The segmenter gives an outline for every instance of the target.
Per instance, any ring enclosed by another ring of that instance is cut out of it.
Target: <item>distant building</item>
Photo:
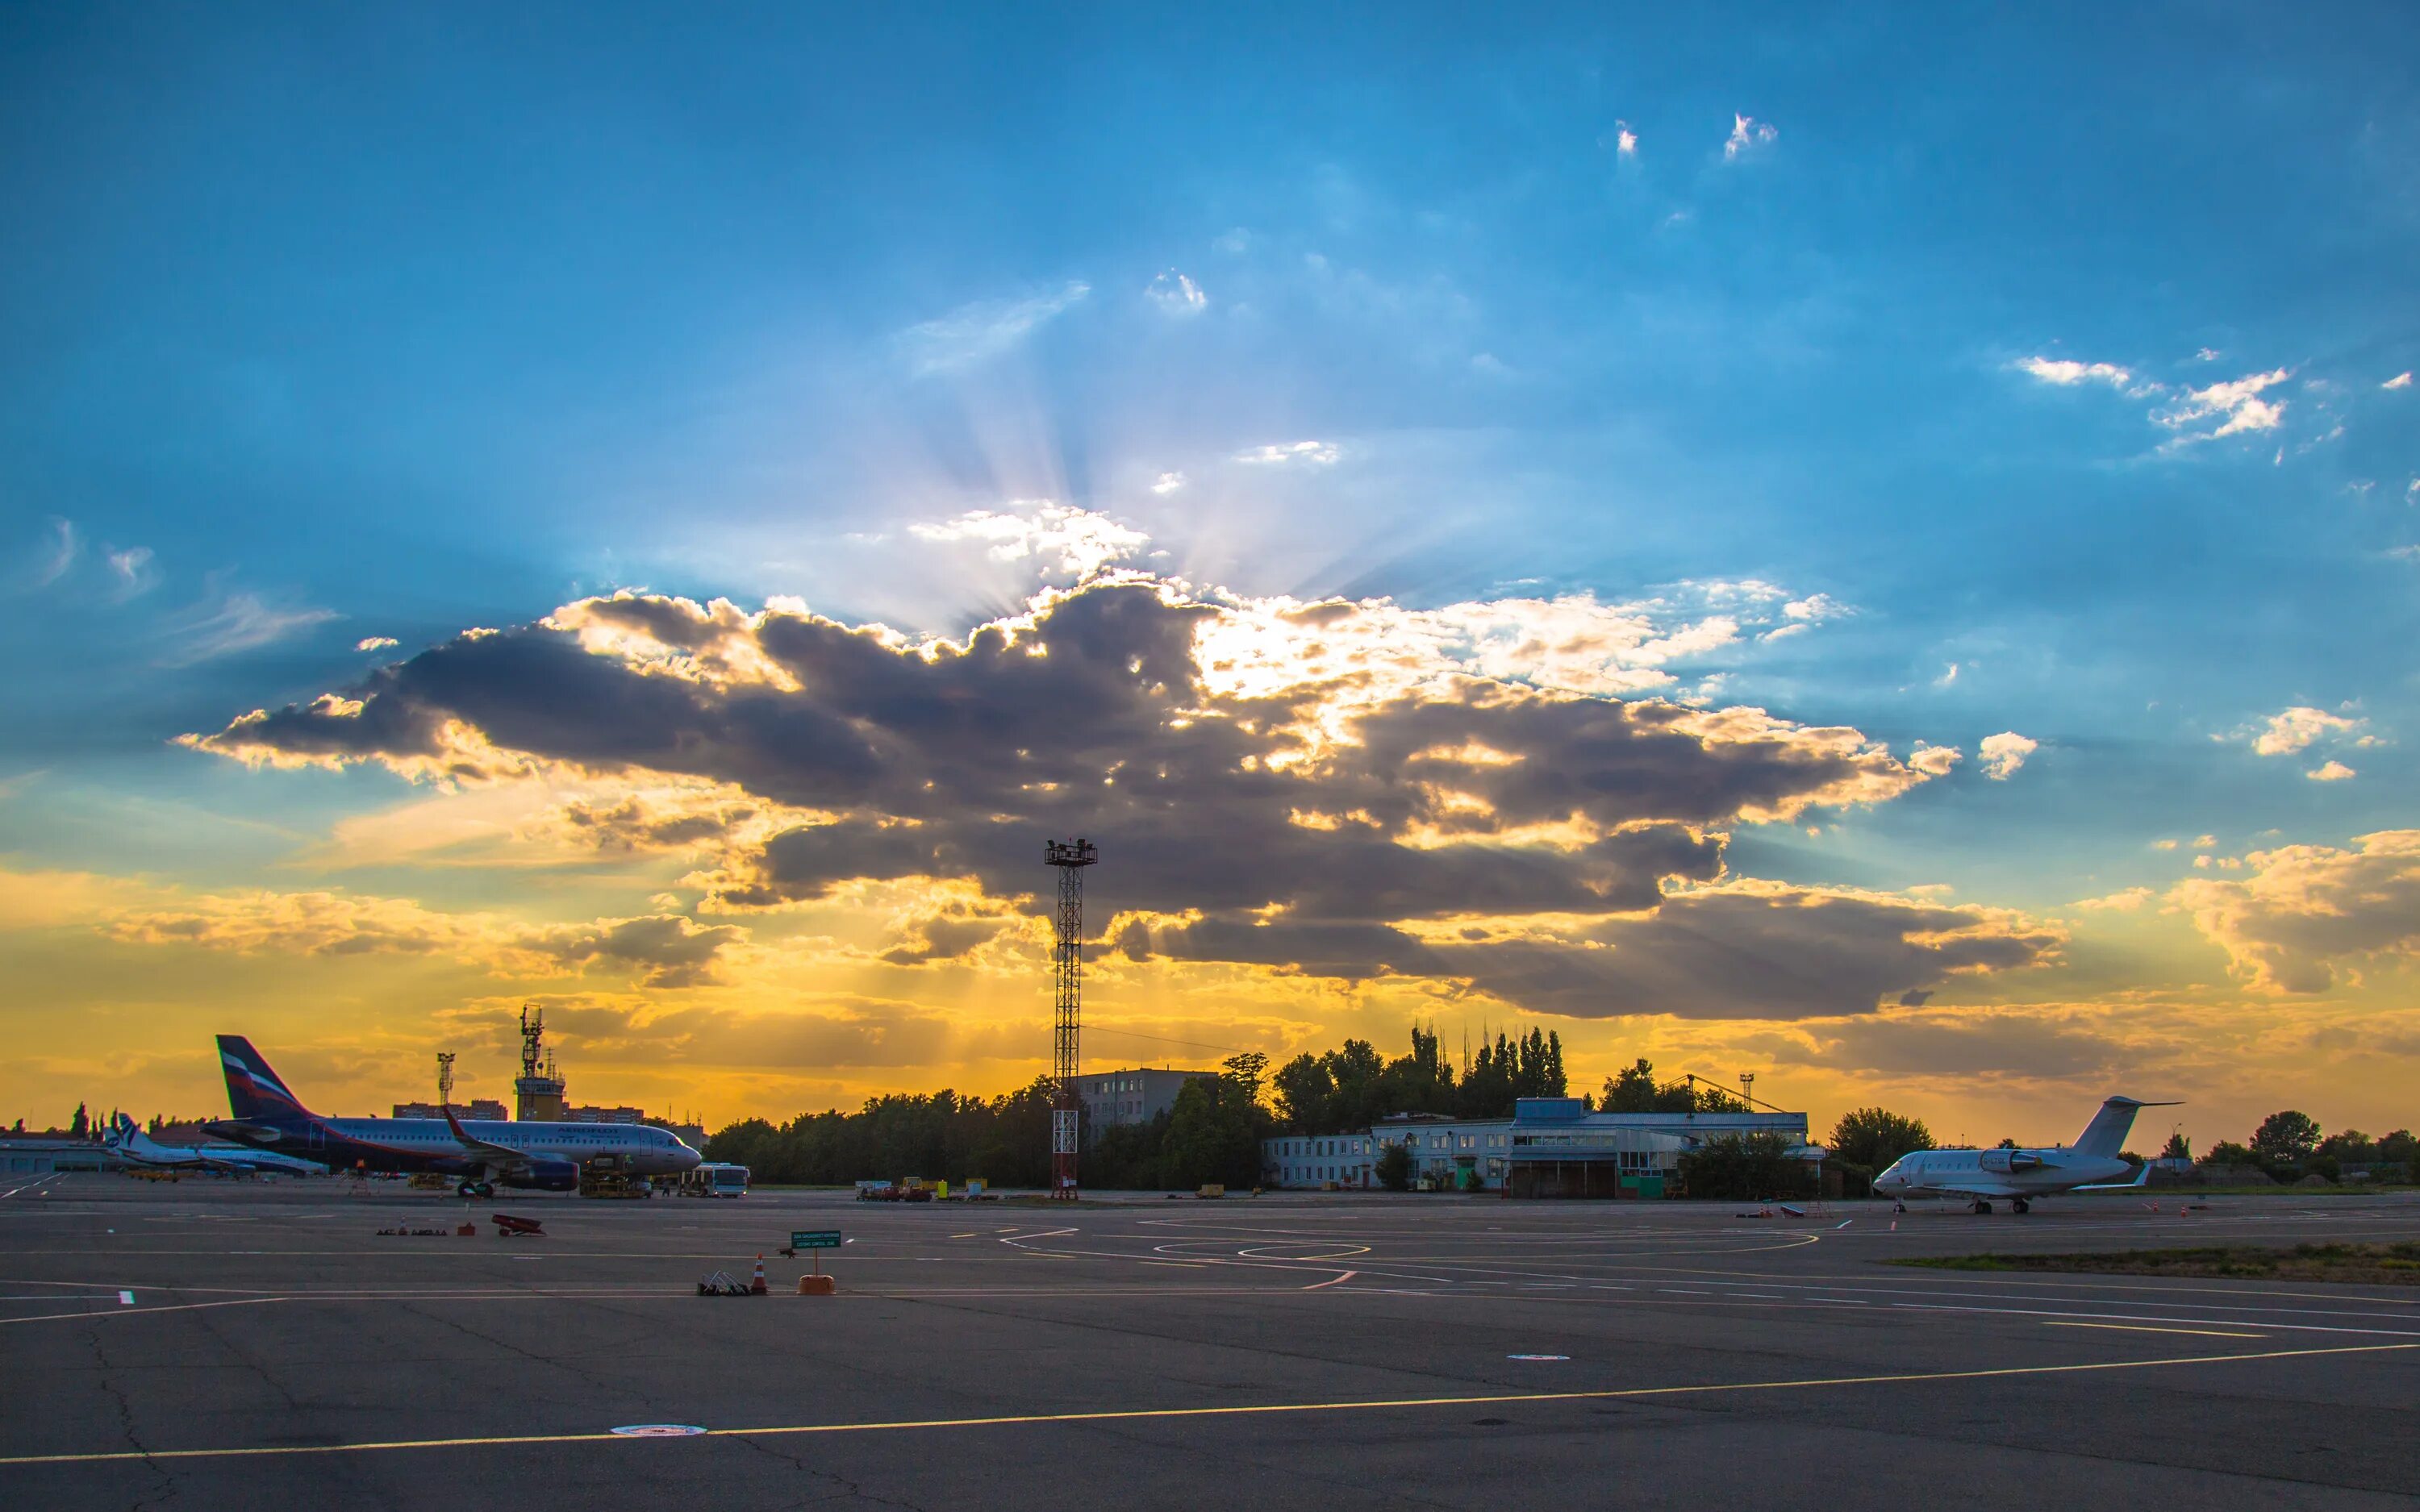
[[[43,1176],[60,1171],[105,1169],[116,1160],[103,1147],[90,1141],[63,1136],[9,1135],[0,1136],[0,1172],[12,1177]]]
[[[1590,1113],[1580,1099],[1518,1099],[1512,1119],[1455,1119],[1434,1115],[1399,1115],[1359,1132],[1316,1136],[1289,1135],[1263,1141],[1264,1179],[1278,1186],[1318,1188],[1331,1181],[1347,1189],[1375,1188],[1377,1156],[1389,1145],[1404,1144],[1411,1156],[1413,1180],[1447,1190],[1509,1190],[1513,1196],[1612,1196],[1657,1191],[1687,1150],[1722,1134],[1776,1134],[1805,1159],[1821,1155],[1807,1141],[1807,1115],[1770,1111],[1702,1113]]]
[[[457,1117],[468,1120],[505,1121],[507,1115],[504,1103],[495,1099],[476,1099],[455,1105]],[[438,1103],[424,1102],[394,1103],[392,1117],[398,1119],[437,1119],[444,1117],[444,1108]]]
[[[596,1124],[634,1124],[645,1121],[645,1115],[642,1109],[632,1106],[565,1105],[553,1121]]]
[[[1186,1081],[1200,1077],[1216,1077],[1216,1072],[1141,1069],[1130,1069],[1105,1072],[1088,1073],[1078,1077],[1078,1092],[1094,1139],[1109,1127],[1148,1123],[1171,1108]]]

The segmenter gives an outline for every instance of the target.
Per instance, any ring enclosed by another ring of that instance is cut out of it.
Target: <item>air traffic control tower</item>
[[[526,1121],[563,1122],[565,1116],[565,1085],[551,1057],[543,1048],[543,1011],[525,1004],[521,1011],[520,1027],[522,1042],[521,1073],[516,1081],[516,1119]]]

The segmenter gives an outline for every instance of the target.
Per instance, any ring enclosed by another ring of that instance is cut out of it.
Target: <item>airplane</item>
[[[447,1106],[443,1119],[326,1118],[307,1111],[245,1037],[221,1034],[217,1039],[233,1119],[205,1126],[213,1134],[347,1170],[387,1173],[438,1173],[457,1178],[461,1196],[492,1197],[496,1185],[544,1191],[576,1191],[582,1165],[604,1158],[632,1176],[676,1175],[699,1165],[703,1156],[668,1131],[648,1125],[476,1120],[465,1125]]]
[[[102,1138],[103,1147],[126,1165],[144,1170],[209,1172],[215,1174],[282,1174],[299,1176],[325,1174],[325,1165],[253,1148],[165,1146],[150,1138],[123,1112],[117,1114]]]
[[[1906,1153],[1873,1180],[1874,1192],[1900,1199],[1900,1211],[1910,1196],[1962,1196],[1971,1199],[1973,1213],[1991,1214],[1993,1198],[2008,1198],[2014,1212],[2026,1213],[2036,1196],[2075,1191],[2113,1190],[2142,1186],[2149,1178],[2149,1164],[2134,1169],[2118,1157],[2139,1107],[2179,1105],[2114,1096],[2104,1101],[2074,1145],[2043,1149],[1999,1149],[1981,1150],[1926,1150]]]

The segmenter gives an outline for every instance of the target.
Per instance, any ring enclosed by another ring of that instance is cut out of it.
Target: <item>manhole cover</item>
[[[676,1424],[643,1424],[612,1427],[611,1432],[616,1435],[633,1437],[679,1437],[703,1435],[707,1431],[701,1427]]]

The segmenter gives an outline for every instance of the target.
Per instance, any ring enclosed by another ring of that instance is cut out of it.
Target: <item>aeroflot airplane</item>
[[[212,1149],[165,1146],[152,1139],[121,1111],[102,1138],[104,1147],[124,1163],[138,1169],[224,1174],[256,1174],[318,1175],[326,1172],[323,1165],[258,1149]]]
[[[2071,1191],[2106,1190],[2140,1186],[2149,1179],[2148,1162],[2127,1181],[2113,1179],[2126,1176],[2131,1167],[2118,1157],[2139,1107],[2179,1105],[2114,1096],[2105,1100],[2074,1146],[2041,1149],[1998,1149],[1984,1150],[1926,1150],[1905,1154],[1873,1180],[1875,1193],[1901,1199],[1911,1196],[1962,1196],[1970,1198],[1974,1213],[1992,1213],[1993,1197],[2006,1197],[2016,1213],[2029,1212],[2032,1197]]]
[[[626,1174],[675,1175],[699,1165],[702,1156],[668,1131],[646,1125],[491,1121],[461,1122],[448,1107],[442,1119],[329,1119],[308,1112],[244,1037],[222,1034],[217,1041],[234,1119],[206,1126],[211,1134],[342,1169],[456,1176],[462,1196],[490,1196],[496,1185],[551,1191],[576,1190],[581,1165],[603,1157],[616,1157]]]

